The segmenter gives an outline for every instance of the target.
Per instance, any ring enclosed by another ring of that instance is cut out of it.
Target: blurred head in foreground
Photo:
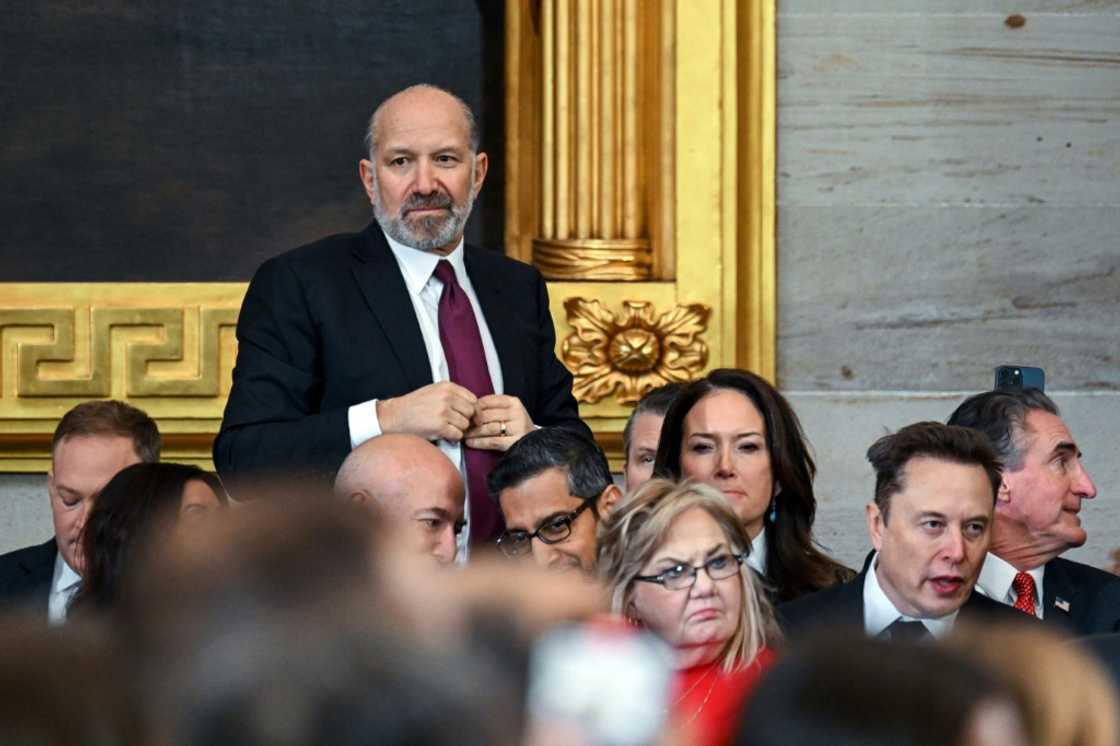
[[[1048,746],[1111,746],[1120,742],[1120,704],[1115,687],[1107,673],[1094,658],[1076,644],[1039,625],[1006,627],[996,630],[962,625],[955,630],[949,642],[954,648],[1002,678],[1021,701],[1030,743]]]
[[[291,744],[513,744],[519,736],[520,669],[524,666],[518,629],[538,630],[564,618],[578,618],[598,609],[597,593],[558,582],[541,583],[534,567],[481,562],[454,573],[433,573],[417,561],[407,539],[357,504],[305,496],[298,500],[254,500],[195,541],[170,547],[152,557],[125,598],[118,630],[129,643],[136,689],[142,693],[148,716],[169,744]]]
[[[1012,694],[997,678],[965,658],[932,645],[898,644],[857,636],[831,634],[811,639],[792,651],[765,676],[745,708],[736,746],[804,746],[808,744],[828,744],[832,746],[1030,746],[1025,736],[1020,711]]]
[[[24,746],[147,746],[150,742],[143,738],[139,719],[129,705],[129,691],[125,685],[112,640],[100,628],[77,621],[62,627],[48,628],[37,618],[16,616],[0,619],[0,743]]]

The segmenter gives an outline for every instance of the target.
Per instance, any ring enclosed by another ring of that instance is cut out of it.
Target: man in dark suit
[[[923,421],[877,440],[866,453],[876,473],[875,499],[867,505],[867,520],[873,551],[857,579],[780,606],[779,614],[788,635],[794,639],[821,627],[852,627],[862,629],[868,636],[892,639],[915,639],[945,636],[960,617],[992,622],[1021,620],[1021,616],[973,590],[990,542],[994,499],[1001,478],[998,460],[984,437],[972,430]]]
[[[360,174],[376,218],[362,233],[332,236],[265,262],[251,281],[238,322],[239,351],[232,388],[213,456],[220,474],[233,480],[286,472],[329,481],[351,449],[380,433],[409,433],[436,442],[464,475],[468,493],[468,530],[473,542],[493,540],[501,530],[501,516],[485,491],[485,477],[497,456],[535,426],[563,426],[589,434],[571,392],[571,376],[554,354],[555,338],[544,281],[536,269],[496,253],[464,245],[462,232],[488,168],[487,154],[480,152],[473,115],[461,100],[433,86],[417,85],[394,95],[379,106],[369,121],[369,159],[360,161]]]
[[[1053,401],[1039,390],[1031,389],[1020,391],[989,391],[967,398],[950,417],[949,423],[975,429],[987,435],[1004,466],[997,498],[992,544],[977,587],[987,595],[1076,635],[1084,635],[1120,631],[1120,579],[1105,571],[1059,557],[1067,549],[1085,544],[1087,534],[1078,516],[1083,500],[1095,498],[1096,488],[1080,460],[1081,452]]]
[[[75,407],[65,414],[56,428],[52,441],[52,466],[47,479],[55,536],[46,542],[0,556],[0,606],[28,608],[40,613],[53,624],[65,620],[68,603],[79,586],[82,561],[80,540],[84,522],[96,494],[122,468],[136,463],[159,461],[160,438],[156,424],[141,410],[121,402],[109,400],[86,402]]]

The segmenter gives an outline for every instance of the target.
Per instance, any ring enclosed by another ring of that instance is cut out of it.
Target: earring
[[[769,522],[772,524],[776,524],[777,520],[776,500],[772,500],[771,504],[771,508],[769,512]]]

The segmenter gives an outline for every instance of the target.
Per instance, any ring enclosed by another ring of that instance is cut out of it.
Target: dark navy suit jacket
[[[41,544],[21,549],[0,556],[0,606],[6,609],[22,608],[26,609],[41,610],[45,618],[48,610],[50,587],[53,577],[54,567],[58,553],[55,538]]]
[[[863,597],[864,582],[871,564],[869,555],[863,569],[855,579],[780,605],[777,610],[780,624],[787,637],[794,641],[807,635],[828,628],[846,629],[863,632],[865,623]],[[957,619],[990,624],[1030,622],[1030,618],[1021,612],[991,599],[974,590],[967,601],[962,605]]]
[[[1043,582],[1043,622],[1056,625],[1077,636],[1120,632],[1120,577],[1091,566],[1058,557],[1046,564]]]
[[[232,388],[212,456],[223,479],[273,472],[320,475],[329,481],[351,449],[347,408],[363,401],[401,396],[433,382],[431,370],[419,324],[400,269],[378,224],[372,222],[362,233],[334,235],[266,261],[254,275],[241,309],[237,329],[239,347]],[[505,393],[519,398],[536,425],[570,427],[590,437],[571,391],[572,376],[555,355],[555,335],[544,281],[537,269],[493,251],[465,246],[465,264],[501,362]]]

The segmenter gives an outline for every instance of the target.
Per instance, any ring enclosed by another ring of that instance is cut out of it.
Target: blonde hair
[[[1050,746],[1113,746],[1120,742],[1120,705],[1116,689],[1105,671],[1090,654],[1072,642],[1036,625],[1032,626],[985,627],[958,625],[950,639],[951,645],[1003,680],[1019,701],[1030,742]]]
[[[663,544],[676,520],[690,510],[701,509],[710,515],[719,526],[733,552],[739,554],[750,551],[751,544],[749,536],[723,495],[710,486],[691,480],[678,483],[663,479],[652,479],[612,510],[598,528],[598,569],[611,595],[612,611],[623,614],[633,597],[635,578]],[[742,594],[741,615],[735,630],[722,655],[722,666],[726,672],[748,665],[763,646],[774,646],[780,639],[773,609],[749,568],[741,568],[739,574]]]

